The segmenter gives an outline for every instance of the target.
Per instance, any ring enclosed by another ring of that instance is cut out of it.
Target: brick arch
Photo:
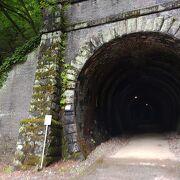
[[[140,33],[145,32],[154,33],[158,33],[173,37],[175,39],[180,39],[180,19],[175,17],[155,16],[141,16],[143,17],[134,18],[120,21],[116,23],[115,27],[102,30],[101,32],[97,32],[97,34],[92,36],[88,42],[85,42],[83,46],[80,49],[76,57],[71,62],[72,69],[67,71],[67,76],[69,81],[68,85],[68,89],[64,92],[66,105],[65,108],[65,115],[64,119],[65,125],[65,131],[67,128],[67,134],[69,133],[70,138],[68,137],[68,141],[72,141],[69,144],[69,152],[76,152],[80,150],[77,143],[77,133],[76,126],[74,118],[75,118],[74,106],[75,92],[75,88],[78,77],[85,64],[92,55],[100,48],[105,44],[111,41],[133,33]]]
[[[146,16],[142,17],[125,20],[118,22],[115,28],[110,29],[106,29],[103,31],[97,33],[97,35],[92,37],[89,42],[86,42],[80,49],[78,54],[75,58],[75,59],[71,61],[71,65],[79,72],[80,72],[86,62],[96,51],[98,49],[103,45],[106,43],[110,42],[110,41],[132,33],[151,32],[156,32],[161,33],[172,36],[175,38],[180,38],[180,18],[172,17],[165,18],[163,16],[151,18],[146,18]]]

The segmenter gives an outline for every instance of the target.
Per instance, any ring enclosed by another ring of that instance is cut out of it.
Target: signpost
[[[47,137],[48,126],[51,125],[52,117],[52,115],[46,115],[45,118],[44,125],[46,126],[45,133],[44,141],[43,148],[42,156],[40,168],[42,169],[43,167],[44,156],[45,148]]]

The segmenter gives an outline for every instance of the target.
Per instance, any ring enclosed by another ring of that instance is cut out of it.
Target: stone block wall
[[[15,167],[20,168],[27,169],[33,166],[40,165],[40,159],[42,152],[42,148],[44,137],[44,133],[45,129],[43,124],[45,115],[52,115],[53,123],[49,128],[48,137],[48,141],[46,145],[45,162],[44,166],[49,163],[59,159],[65,154],[63,151],[67,151],[67,153],[71,153],[79,151],[78,147],[74,148],[74,143],[78,141],[75,136],[76,134],[76,129],[75,122],[68,124],[64,123],[62,113],[63,115],[63,110],[60,106],[60,99],[62,91],[62,81],[61,74],[63,70],[64,63],[63,59],[64,43],[64,33],[60,29],[62,28],[61,24],[63,23],[61,19],[62,15],[61,11],[63,6],[57,5],[54,10],[54,7],[48,9],[44,11],[44,26],[39,49],[40,48],[35,76],[35,79],[33,87],[33,91],[29,110],[30,114],[29,119],[21,120],[20,124],[19,135],[17,146],[16,150],[14,163]]]
[[[83,95],[84,91],[83,92],[78,89],[78,84],[80,80],[79,75],[87,64],[88,63],[92,62],[94,65],[87,70],[87,74],[91,72],[95,66],[95,58],[92,56],[98,52],[96,51],[111,42],[122,37],[130,35],[134,33],[140,34],[143,33],[156,33],[160,36],[165,34],[168,36],[174,37],[174,41],[178,42],[180,30],[179,11],[178,7],[180,1],[172,1],[170,4],[170,2],[162,4],[158,3],[151,7],[147,7],[129,12],[121,12],[121,7],[119,10],[120,14],[116,17],[115,13],[112,17],[115,19],[111,22],[112,19],[106,18],[102,19],[97,16],[93,20],[89,21],[87,18],[83,23],[82,26],[74,26],[70,22],[70,25],[67,30],[68,41],[66,51],[65,57],[66,63],[69,63],[73,68],[73,70],[69,71],[68,74],[70,84],[68,89],[65,91],[66,97],[66,103],[72,107],[69,112],[65,110],[65,116],[64,120],[67,122],[75,120],[77,126],[78,132],[78,141],[79,139],[83,140],[84,123],[88,118],[86,114],[86,108],[83,104],[84,101],[86,101],[87,96]],[[68,12],[72,12],[72,8],[76,9],[74,18],[82,9],[82,7],[87,10],[88,8],[92,8],[94,10],[91,6],[85,6],[91,1],[73,4]],[[84,87],[88,81],[84,80],[83,85]],[[79,102],[79,104],[74,104],[74,101]],[[87,144],[87,140],[85,140],[83,144]],[[74,127],[72,124],[70,127]],[[100,60],[98,58],[97,62]],[[79,143],[81,147],[81,143],[77,142]],[[73,85],[76,84],[76,87]],[[80,17],[84,18],[83,16]],[[91,18],[92,16],[88,17]]]
[[[45,165],[55,160],[57,160],[61,157],[62,143],[62,124],[60,120],[60,107],[59,103],[60,99],[60,89],[61,91],[60,82],[60,61],[59,57],[60,51],[59,45],[61,40],[61,31],[56,32],[43,34],[41,38],[40,49],[36,71],[35,75],[35,79],[33,87],[33,92],[31,100],[30,110],[30,114],[29,119],[21,120],[20,124],[19,135],[16,150],[14,164],[18,169],[20,167],[24,169],[28,168],[32,166],[40,165],[40,159],[42,152],[45,131],[44,120],[45,115],[52,115],[53,121],[52,125],[49,128],[48,136],[48,140],[46,146],[45,161]]]
[[[71,4],[70,3],[68,10],[65,14],[68,22],[68,31],[70,31],[76,29],[82,29],[100,25],[101,24],[113,23],[113,22],[121,20],[148,14],[161,12],[167,10],[168,10],[179,7],[180,3],[179,0],[125,0],[117,0],[119,1],[111,0],[98,0],[100,1],[94,0],[84,0],[80,1],[76,0]]]
[[[71,104],[66,105],[66,107],[71,107],[70,109],[66,109],[65,107],[64,118],[63,124],[64,126],[64,132],[65,138],[67,142],[67,146],[69,154],[70,153],[76,153],[80,151],[78,143],[77,134],[76,124],[75,119],[75,115],[73,107],[73,103]]]
[[[59,3],[55,9],[51,8],[44,10],[44,19],[45,25],[42,31],[43,33],[41,40],[40,49],[34,83],[30,109],[30,119],[22,120],[19,132],[19,137],[17,145],[17,149],[14,163],[17,167],[25,164],[24,168],[40,164],[40,156],[42,152],[42,147],[44,135],[44,130],[43,119],[46,114],[52,114],[54,124],[49,128],[46,156],[46,164],[61,157],[65,147],[69,154],[80,152],[78,135],[82,132],[77,132],[76,127],[77,119],[76,108],[74,102],[76,98],[75,90],[78,85],[78,77],[88,59],[100,48],[105,44],[117,38],[133,33],[148,32],[161,33],[174,36],[179,39],[179,9],[180,3],[175,1],[170,4],[168,0],[160,1],[155,0],[147,1],[142,0],[138,1],[134,0],[130,2],[121,1],[117,1],[113,4],[114,1],[97,1],[93,0],[76,2],[76,0],[70,5],[66,13],[62,14],[63,10],[63,4]],[[70,66],[66,73],[67,86],[62,97],[61,85],[63,80],[61,74],[63,70],[62,66],[64,63]],[[66,46],[62,46],[66,33],[68,38]],[[64,97],[64,107],[60,107],[60,98]],[[67,143],[63,148],[62,142],[63,137]],[[63,18],[67,18],[67,27],[63,27],[65,19]],[[128,2],[133,5],[127,6]],[[167,3],[162,5],[163,2]],[[139,8],[138,10],[134,8]]]
[[[124,12],[121,12],[121,7],[119,10],[120,14],[116,16],[117,15],[113,15],[110,19],[108,17],[103,19],[98,19],[97,15],[95,20],[89,21],[88,20],[84,22],[85,26],[73,26],[73,24],[69,23],[67,35],[68,36],[68,40],[66,54],[66,59],[65,57],[67,63],[71,63],[76,57],[80,48],[85,45],[86,42],[90,42],[90,40],[93,36],[97,37],[99,33],[100,37],[102,33],[107,33],[103,35],[107,38],[114,35],[108,32],[108,31],[113,33],[114,29],[117,31],[115,36],[119,35],[119,36],[134,32],[141,31],[143,32],[148,31],[159,32],[159,30],[166,19],[166,23],[161,31],[162,33],[166,33],[165,25],[168,29],[168,20],[169,18],[169,25],[171,25],[173,19],[169,17],[175,17],[175,22],[179,22],[179,13],[180,1],[173,1],[161,4],[159,0],[159,3],[154,6],[143,8],[137,9],[133,11],[129,11],[125,9]],[[175,23],[172,24],[178,28],[178,25]],[[69,14],[71,11],[71,7],[68,12]],[[157,28],[153,30],[153,26]],[[178,29],[174,29],[175,32]],[[84,6],[87,8],[89,7]],[[79,12],[80,10],[76,12]],[[71,5],[74,6],[76,5]],[[71,17],[66,17],[69,18]]]
[[[55,120],[59,120],[60,105],[59,107],[60,87],[60,66],[59,55],[60,51],[59,49],[59,45],[61,38],[61,33],[60,31],[58,32],[43,34],[42,37],[38,62],[36,71],[35,76],[35,80],[33,88],[33,93],[31,101],[30,113],[31,117],[43,117],[47,114],[51,114]]]
[[[19,137],[16,150],[14,164],[16,168],[20,168],[25,170],[30,168],[33,166],[40,166],[41,161],[41,157],[43,149],[44,135],[45,135],[44,126],[44,119],[42,118],[36,119],[38,118],[34,119],[26,119],[21,121],[21,126],[19,130]],[[46,165],[54,161],[60,160],[60,156],[62,145],[60,138],[62,135],[62,126],[58,122],[53,120],[51,126],[49,126],[47,137],[45,153],[45,156],[44,165]]]

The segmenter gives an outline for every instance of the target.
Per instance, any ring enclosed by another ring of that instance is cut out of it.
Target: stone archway
[[[155,51],[160,55],[166,52],[168,57],[166,61],[167,63],[171,56],[175,65],[171,66],[176,66],[175,64],[179,58],[180,51],[178,46],[179,44],[180,30],[179,28],[180,20],[173,17],[166,18],[162,16],[158,17],[146,16],[130,19],[118,22],[116,27],[112,29],[106,29],[103,31],[97,33],[97,35],[92,37],[90,41],[85,43],[80,49],[78,54],[75,59],[71,63],[72,69],[68,71],[67,75],[69,80],[68,88],[65,92],[66,102],[64,122],[65,122],[65,129],[67,129],[67,135],[69,142],[69,148],[70,152],[75,152],[79,150],[78,146],[75,142],[77,137],[82,140],[86,135],[86,137],[83,143],[90,141],[95,137],[93,131],[99,132],[102,130],[98,126],[107,127],[113,128],[118,125],[117,122],[112,125],[108,118],[105,125],[101,125],[105,122],[98,123],[96,110],[92,110],[94,105],[94,107],[98,107],[100,102],[102,104],[104,103],[108,106],[110,100],[108,98],[106,103],[102,101],[98,102],[97,92],[101,92],[103,99],[107,94],[105,93],[111,84],[112,80],[115,76],[109,77],[103,91],[100,87],[104,85],[99,82],[106,82],[103,78],[103,73],[108,73],[99,67],[106,67],[103,64],[103,60],[102,55],[107,60],[105,56],[110,57],[109,54],[121,51],[122,53],[130,53],[134,50],[134,57],[139,56],[138,52],[139,46],[142,50],[145,44],[145,54],[139,53],[143,56],[150,54]],[[176,114],[174,118],[174,124],[166,121],[167,125],[171,125],[173,129],[177,124],[179,102],[174,99],[178,98],[179,84],[175,82],[179,79],[178,75],[174,78],[171,73],[167,72],[172,70],[173,74],[178,72],[174,69],[174,70],[166,68],[166,64],[161,63],[162,68],[151,71],[152,72],[160,72],[161,76],[161,83],[159,80],[154,84],[162,83],[163,88],[159,88],[160,93],[165,94],[162,98],[169,94],[171,95],[166,99],[166,103],[172,103],[173,109],[168,115]],[[117,79],[110,93],[113,94],[119,83]],[[109,111],[111,115],[113,110],[108,109],[108,107],[104,107],[99,111]],[[103,133],[105,137],[109,135],[107,131],[113,131],[105,128]],[[100,132],[101,139],[95,138],[98,143],[104,139]],[[87,106],[88,98],[92,100],[92,105]],[[122,48],[113,52],[112,49],[117,46]],[[122,74],[123,76],[128,77],[132,80],[131,75],[126,71],[128,75]],[[99,119],[107,118],[110,115],[107,113]],[[119,117],[118,111],[116,111],[113,118]],[[140,80],[139,84],[145,84],[146,80]],[[167,81],[163,81],[163,76],[170,79]],[[107,62],[106,71],[111,68]],[[129,64],[123,63],[124,66],[130,68]],[[128,44],[123,50],[122,45],[127,43]],[[99,76],[100,81],[94,81],[93,78],[98,80],[97,76]],[[173,79],[174,83],[170,84],[167,83]],[[167,92],[163,92],[164,87],[168,89]],[[139,72],[133,71],[132,76]],[[136,97],[135,92],[130,95]],[[167,110],[169,108],[165,106],[163,110]],[[156,75],[150,80],[153,81],[156,77]],[[96,120],[91,125],[92,119]],[[117,60],[117,57],[113,56],[114,60]],[[151,102],[149,99],[150,103],[155,104],[155,101]],[[96,87],[98,83],[100,84],[97,89]],[[162,114],[164,118],[167,114]],[[84,119],[88,119],[85,124]],[[122,100],[121,105],[122,106],[124,102]],[[92,92],[93,87],[96,89]],[[150,58],[154,58],[152,54]],[[91,92],[89,92],[89,88],[91,88]],[[127,119],[130,117],[122,117]],[[125,126],[129,126],[128,122]],[[139,38],[139,41],[136,45],[136,43]],[[137,93],[140,90],[136,89]],[[140,76],[143,75],[141,71]],[[144,98],[146,96],[141,94]],[[76,124],[77,126],[77,133],[76,130]],[[168,54],[167,51],[171,51]],[[119,67],[118,63],[116,67]],[[123,81],[120,78],[119,81]],[[99,71],[102,73],[97,73]],[[89,83],[91,87],[88,86]],[[147,99],[151,97],[146,97]],[[157,98],[157,94],[155,98]]]

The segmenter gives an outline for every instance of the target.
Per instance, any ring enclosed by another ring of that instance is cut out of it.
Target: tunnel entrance
[[[180,106],[180,73],[179,40],[169,36],[158,33],[134,33],[136,34],[127,35],[103,45],[85,64],[78,78],[78,84],[75,91],[76,93],[75,106],[77,127],[80,136],[89,139],[93,139],[98,143],[102,142],[105,139],[114,136],[118,136],[124,133],[129,133],[162,132],[177,130]]]

